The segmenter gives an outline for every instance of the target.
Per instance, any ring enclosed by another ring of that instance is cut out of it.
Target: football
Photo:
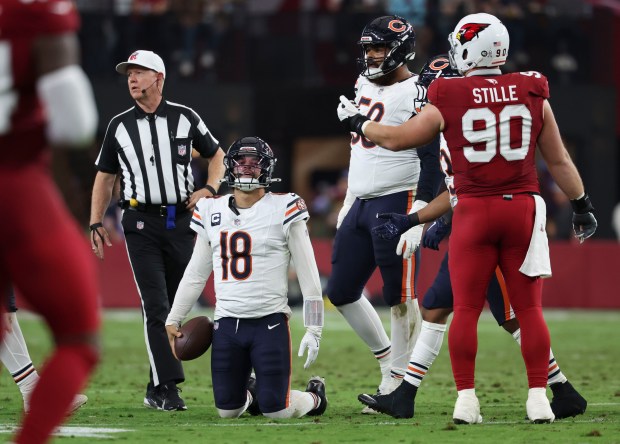
[[[182,325],[180,329],[182,336],[174,338],[175,351],[177,358],[183,361],[193,360],[199,357],[205,353],[212,343],[213,331],[213,322],[206,316],[199,316],[191,319]]]

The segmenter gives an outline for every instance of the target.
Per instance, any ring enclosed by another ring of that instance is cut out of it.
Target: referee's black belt
[[[167,216],[168,212],[168,207],[176,207],[176,215],[181,214],[187,211],[186,204],[183,203],[179,204],[164,205],[158,204],[147,204],[138,202],[137,206],[131,206],[129,201],[121,201],[118,205],[124,210],[129,210],[141,212],[162,216]]]

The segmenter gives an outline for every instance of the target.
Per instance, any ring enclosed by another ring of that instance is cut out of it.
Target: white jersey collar
[[[496,68],[476,69],[475,69],[469,72],[465,75],[467,77],[476,75],[480,76],[493,75],[501,75],[502,73],[499,67],[494,67]]]

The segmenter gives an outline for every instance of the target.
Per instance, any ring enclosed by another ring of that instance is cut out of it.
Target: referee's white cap
[[[161,57],[152,51],[144,50],[137,50],[131,54],[126,62],[119,63],[116,67],[116,71],[124,75],[130,65],[135,65],[147,68],[163,74],[164,78],[166,77],[166,72],[164,63]]]

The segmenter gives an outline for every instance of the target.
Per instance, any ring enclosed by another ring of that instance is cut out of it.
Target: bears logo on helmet
[[[451,68],[447,53],[430,58],[419,73],[418,84],[423,86],[428,87],[433,80],[440,77],[460,77],[460,74],[455,70]]]

